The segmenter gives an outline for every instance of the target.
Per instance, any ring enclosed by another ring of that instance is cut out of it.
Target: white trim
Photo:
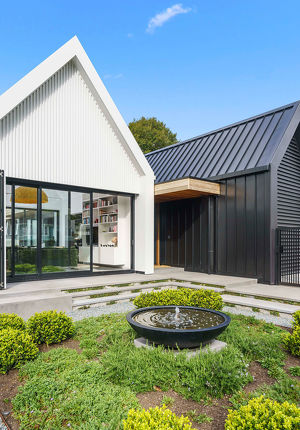
[[[117,134],[128,153],[138,169],[141,175],[147,175],[154,179],[154,174],[140,148],[129,129],[88,57],[77,37],[75,36],[70,40],[4,93],[0,97],[0,120],[4,117],[67,63],[73,59],[98,103],[110,120]]]

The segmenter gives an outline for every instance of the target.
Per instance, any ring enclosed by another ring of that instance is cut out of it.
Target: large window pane
[[[131,204],[129,197],[105,194],[93,193],[93,272],[100,271],[130,269],[131,262],[130,258],[131,216],[130,212]]]
[[[70,223],[70,241],[72,256],[72,258],[70,270],[90,270],[90,193],[71,192]]]
[[[12,235],[12,207],[11,209],[12,204],[11,200],[12,196],[12,189],[11,185],[6,185],[6,274],[7,276],[11,276],[11,257]]]
[[[68,192],[59,190],[49,189],[42,189],[42,225],[41,232],[42,272],[44,273],[63,272],[68,270],[70,263],[70,255],[68,247]]]
[[[21,186],[15,186],[15,264],[15,271],[16,275],[21,274],[32,274],[37,273],[37,188]]]

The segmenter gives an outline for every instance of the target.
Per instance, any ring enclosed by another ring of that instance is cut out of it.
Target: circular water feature
[[[186,348],[191,348],[196,347],[213,339],[223,332],[230,323],[230,317],[221,312],[197,307],[183,306],[157,306],[138,309],[131,312],[127,315],[127,320],[134,330],[141,336],[151,342],[171,347]]]

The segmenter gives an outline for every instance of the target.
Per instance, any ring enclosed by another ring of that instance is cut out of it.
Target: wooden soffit
[[[185,178],[166,182],[155,185],[154,193],[155,197],[155,202],[161,202],[173,200],[179,200],[183,199],[194,198],[206,195],[220,195],[220,183],[206,181],[192,178]]]

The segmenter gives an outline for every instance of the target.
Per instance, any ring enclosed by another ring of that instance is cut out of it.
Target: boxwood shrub
[[[29,319],[27,323],[27,330],[37,344],[45,343],[48,344],[58,343],[69,338],[73,336],[75,330],[74,325],[72,318],[68,317],[64,312],[59,312],[52,310],[54,311],[45,311],[40,313],[36,313],[31,317]]]
[[[165,405],[161,408],[157,407],[153,408],[139,410],[131,409],[128,414],[128,418],[123,421],[124,430],[140,430],[144,429],[151,430],[160,430],[164,429],[169,430],[194,430],[190,421],[189,418],[183,416],[179,417],[174,414],[171,410],[167,409]]]
[[[0,373],[5,373],[9,370],[15,367],[19,367],[27,361],[35,358],[39,352],[38,348],[29,334],[24,331],[11,328],[8,328],[0,330]]]
[[[287,402],[281,403],[276,402],[262,396],[249,401],[247,405],[241,406],[239,410],[235,411],[230,410],[225,425],[225,430],[251,430],[255,429],[260,430],[295,430],[300,428],[300,409],[295,404],[291,404]]]
[[[292,333],[288,333],[283,335],[283,344],[284,346],[292,355],[300,357],[300,311],[298,311],[293,314],[293,319],[292,326],[293,330]]]
[[[16,314],[12,314],[2,313],[0,315],[0,330],[8,328],[11,328],[21,330],[25,330],[26,326],[25,322],[24,321],[21,317]]]
[[[201,289],[197,290],[185,288],[180,288],[178,289],[168,289],[160,291],[155,291],[144,293],[142,293],[134,299],[134,305],[139,308],[145,307],[166,305],[185,306],[193,306],[206,308],[216,310],[222,309],[223,305],[223,301],[220,294],[211,290]]]

